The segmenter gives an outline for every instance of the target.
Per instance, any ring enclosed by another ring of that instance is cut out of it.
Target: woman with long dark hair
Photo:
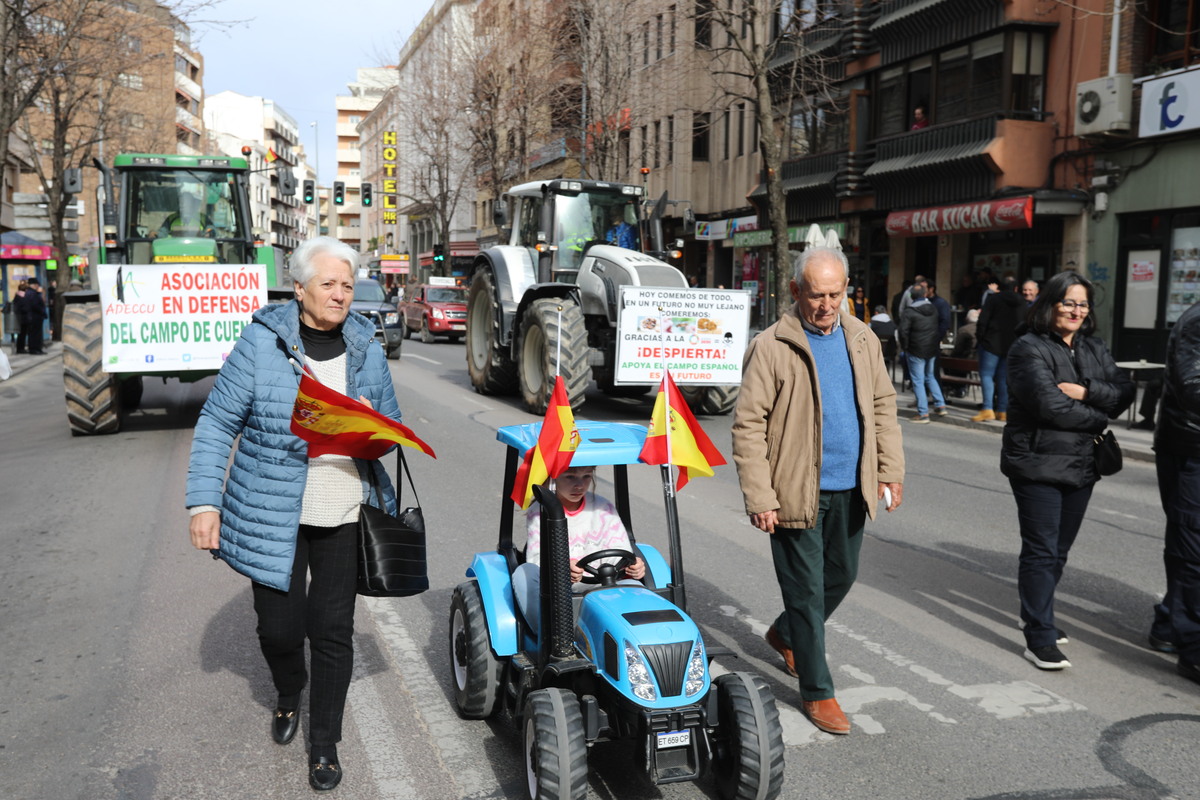
[[[1031,308],[1007,356],[1008,417],[1003,436],[1001,470],[1009,479],[1017,506],[1022,544],[1019,560],[1018,587],[1026,646],[1024,656],[1040,669],[1053,670],[1072,666],[1057,646],[1068,640],[1055,624],[1054,594],[1099,475],[1095,465],[1094,439],[1132,403],[1134,387],[1127,374],[1117,367],[1104,342],[1094,335],[1094,297],[1091,283],[1073,271],[1053,275]]]

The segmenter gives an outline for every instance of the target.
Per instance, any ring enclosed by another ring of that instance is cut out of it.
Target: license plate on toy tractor
[[[682,730],[657,734],[657,749],[666,749],[690,745],[690,730]]]

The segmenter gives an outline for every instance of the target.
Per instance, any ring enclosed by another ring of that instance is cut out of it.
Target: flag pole
[[[666,332],[666,325],[662,315],[663,307],[659,305],[659,327],[662,358],[662,378],[661,385],[665,401],[664,416],[664,433],[666,437],[666,463],[668,478],[670,473],[669,468],[672,462],[671,441],[671,399],[667,380],[668,370]],[[674,480],[668,480],[668,493],[672,498],[675,494]]]
[[[558,377],[560,373],[562,330],[562,315],[563,309],[562,305],[557,305],[557,321],[559,333],[556,342],[555,367],[555,376]]]

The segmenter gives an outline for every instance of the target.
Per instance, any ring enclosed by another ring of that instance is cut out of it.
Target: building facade
[[[396,70],[390,67],[358,68],[355,81],[347,85],[350,94],[335,96],[337,151],[337,162],[335,181],[344,184],[343,204],[332,202],[328,205],[329,230],[337,238],[362,252],[366,250],[369,242],[364,236],[362,225],[362,207],[360,201],[360,189],[362,181],[362,158],[359,125],[380,101],[387,90],[396,84]]]

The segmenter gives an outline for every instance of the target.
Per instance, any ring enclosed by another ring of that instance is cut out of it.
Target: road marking
[[[395,729],[382,711],[382,702],[374,684],[372,676],[368,674],[363,659],[356,658],[348,696],[350,713],[359,732],[367,757],[365,761],[370,765],[380,800],[407,800],[418,795],[395,735]]]
[[[462,720],[452,708],[436,678],[431,674],[430,662],[409,633],[404,620],[430,622],[423,605],[411,602],[404,605],[404,616],[399,611],[401,600],[382,598],[363,598],[376,623],[391,659],[412,696],[418,717],[424,724],[445,771],[460,789],[456,795],[463,798],[490,796],[495,793],[496,775],[486,768],[487,762],[480,752],[482,737],[485,741],[489,733],[486,723]]]
[[[442,366],[443,363],[434,359],[415,354],[409,354],[405,355],[405,359],[418,359],[434,365]]]
[[[1141,520],[1143,517],[1115,510],[1103,508],[1097,508],[1094,510],[1132,520]]]

